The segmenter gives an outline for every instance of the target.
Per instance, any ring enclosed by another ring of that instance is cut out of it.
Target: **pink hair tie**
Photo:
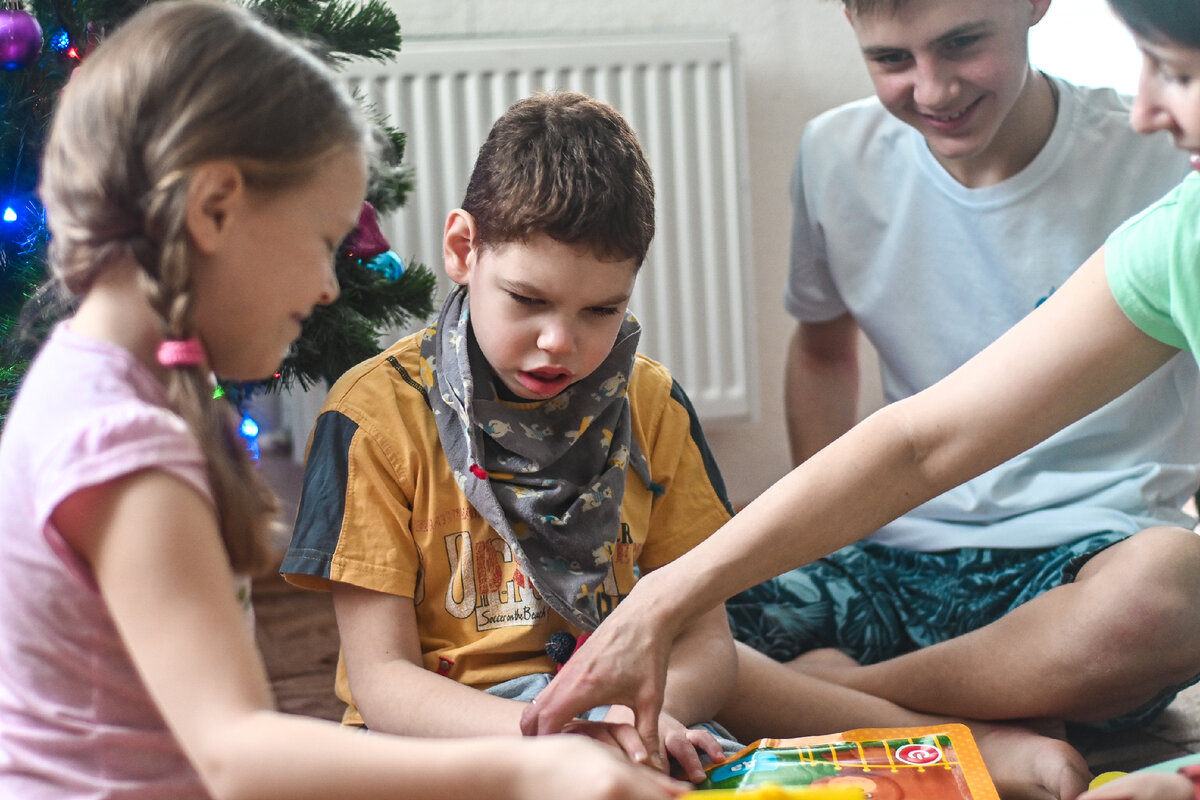
[[[164,340],[157,349],[157,360],[163,367],[186,367],[202,365],[205,361],[206,356],[203,346],[197,336],[182,340]]]

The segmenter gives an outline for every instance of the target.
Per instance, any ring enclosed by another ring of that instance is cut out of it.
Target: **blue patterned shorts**
[[[866,542],[855,543],[819,560],[765,582],[731,598],[726,605],[734,637],[777,660],[786,662],[809,650],[825,646],[842,650],[864,665],[880,662],[963,634],[986,625],[1051,588],[1071,582],[1088,558],[1128,536],[1122,533],[1100,533],[1062,546],[1041,550],[967,548],[940,552],[917,552]],[[1088,726],[1114,730],[1145,722],[1160,712],[1184,686],[1168,689],[1146,705],[1121,718]]]

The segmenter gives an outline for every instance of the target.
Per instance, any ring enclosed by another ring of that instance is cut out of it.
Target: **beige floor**
[[[1127,771],[1168,759],[1200,751],[1200,686],[1194,686],[1180,694],[1158,719],[1143,728],[1110,735],[1076,734],[1071,740],[1087,758],[1095,773],[1111,770]]]
[[[276,575],[268,574],[256,579],[254,589],[258,639],[281,708],[285,711],[331,719],[340,719],[341,704],[333,694],[332,687],[338,647],[336,624],[328,595],[294,589]],[[1071,742],[1083,752],[1095,773],[1111,770],[1125,771],[1200,750],[1200,685],[1183,692],[1155,722],[1141,729],[1115,734],[1073,733]],[[268,477],[282,497],[285,509],[293,512],[299,495],[300,470],[287,459],[265,457],[262,463]]]

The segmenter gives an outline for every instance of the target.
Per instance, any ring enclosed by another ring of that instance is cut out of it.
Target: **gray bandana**
[[[497,379],[476,345],[470,328],[466,287],[456,286],[447,298],[435,327],[427,328],[422,345],[422,375],[446,456],[464,493],[478,512],[499,532],[542,597],[563,617],[586,630],[593,630],[618,602],[608,554],[621,537],[620,513],[628,465],[657,494],[663,489],[651,482],[647,463],[633,437],[627,391],[641,329],[635,317],[627,313],[608,358],[590,375],[543,402],[507,402],[499,399],[494,384]]]

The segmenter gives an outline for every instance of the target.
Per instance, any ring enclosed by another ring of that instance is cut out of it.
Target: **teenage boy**
[[[1028,30],[1046,13],[1050,0],[843,0],[878,96],[833,110],[814,120],[804,132],[793,178],[795,222],[785,307],[800,321],[790,344],[786,388],[792,456],[799,464],[853,424],[858,374],[856,338],[862,330],[879,353],[885,396],[892,402],[930,386],[990,343],[1053,292],[1121,222],[1168,191],[1189,169],[1167,135],[1142,136],[1130,129],[1128,102],[1108,89],[1085,89],[1037,71],[1028,63]],[[1185,352],[1123,397],[1017,458],[917,508],[858,544],[749,590],[728,603],[736,638],[795,668],[922,712],[991,720],[1038,718],[1125,727],[1154,717],[1200,670],[1200,541],[1182,507],[1200,484],[1200,396],[1194,360]]]
[[[455,284],[436,323],[349,371],[333,388],[313,431],[296,528],[281,570],[294,584],[332,591],[342,644],[335,689],[348,706],[343,721],[381,731],[424,736],[518,735],[521,712],[583,637],[628,593],[639,575],[674,560],[731,518],[724,487],[687,397],[662,366],[636,353],[641,326],[626,308],[654,231],[654,192],[650,171],[631,128],[612,108],[577,93],[540,94],[516,104],[495,123],[477,158],[462,207],[449,213],[444,232],[445,270]],[[674,756],[693,780],[703,777],[699,753],[718,760],[723,752],[709,731],[686,728],[712,719],[732,685],[736,659],[724,612],[717,608],[688,629],[673,648],[662,727],[666,753],[648,753],[631,725],[632,713],[624,707],[599,708],[572,729],[615,743],[636,759]]]

